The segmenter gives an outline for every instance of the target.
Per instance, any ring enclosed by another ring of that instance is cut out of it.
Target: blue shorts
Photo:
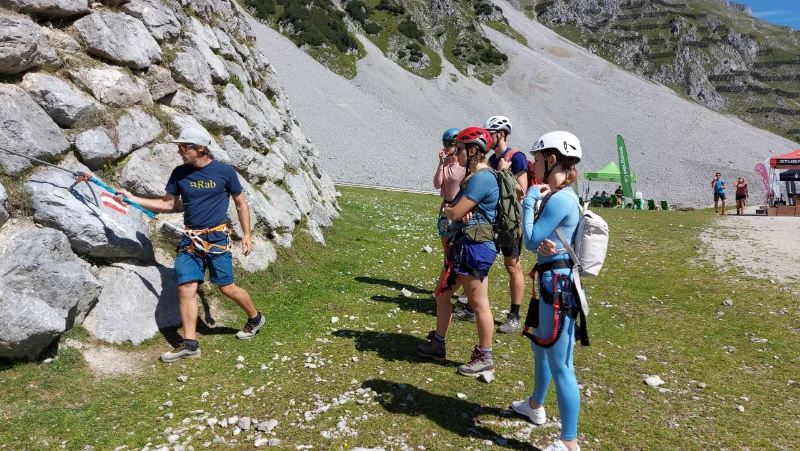
[[[478,242],[473,242],[465,238],[463,238],[451,246],[451,257],[454,263],[454,269],[457,274],[473,276],[481,281],[488,276],[489,270],[494,262],[497,254],[495,250],[490,249],[486,244]]]
[[[216,254],[208,253],[204,259],[193,252],[188,250],[178,253],[176,258],[174,267],[176,272],[178,285],[196,281],[200,283],[204,281],[206,268],[208,268],[211,283],[220,286],[231,285],[234,281],[233,270],[232,253],[229,251],[222,254]],[[184,248],[192,245],[191,241],[188,237],[184,237],[178,249]],[[226,240],[214,241],[214,244],[225,245]]]

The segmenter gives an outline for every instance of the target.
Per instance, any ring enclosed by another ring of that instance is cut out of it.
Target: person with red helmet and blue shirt
[[[487,161],[487,156],[492,144],[490,135],[484,128],[470,127],[461,131],[455,139],[458,164],[465,168],[467,176],[461,183],[461,190],[451,205],[444,208],[444,214],[451,221],[449,254],[446,261],[447,267],[440,285],[436,291],[436,329],[429,333],[427,343],[418,347],[418,354],[439,360],[446,359],[446,336],[452,316],[451,296],[459,286],[464,285],[469,304],[475,313],[478,332],[478,345],[474,348],[470,362],[458,367],[457,373],[475,377],[484,372],[491,372],[495,369],[492,345],[494,322],[488,299],[488,273],[497,255],[497,249],[494,243],[493,226],[496,217],[499,198],[499,187],[496,178]]]

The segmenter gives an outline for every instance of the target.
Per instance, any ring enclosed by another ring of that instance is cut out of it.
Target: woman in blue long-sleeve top
[[[576,165],[582,157],[580,142],[576,136],[568,132],[556,131],[544,135],[533,145],[535,179],[544,183],[528,190],[523,203],[523,235],[526,248],[539,255],[535,270],[538,277],[538,302],[532,299],[525,325],[525,333],[531,338],[535,362],[534,391],[526,400],[512,402],[512,408],[536,424],[543,424],[546,420],[543,404],[551,379],[555,381],[557,398],[562,424],[561,436],[544,451],[573,451],[581,449],[577,445],[577,430],[580,396],[573,365],[573,350],[575,342],[575,319],[579,312],[579,301],[575,295],[570,258],[556,232],[560,226],[564,236],[572,240],[581,215],[578,199],[570,185],[577,179]],[[541,200],[538,210],[535,204]]]

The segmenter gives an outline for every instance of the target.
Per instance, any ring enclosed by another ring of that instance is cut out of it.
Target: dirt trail
[[[723,271],[735,267],[744,268],[748,274],[781,282],[800,281],[800,217],[730,216],[719,218],[715,229],[711,229],[701,234],[701,238],[710,245],[709,258],[713,259]]]

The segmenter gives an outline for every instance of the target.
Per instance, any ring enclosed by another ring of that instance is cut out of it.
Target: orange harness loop
[[[230,240],[227,239],[230,235],[230,230],[225,223],[214,227],[200,230],[195,230],[185,227],[184,234],[191,240],[192,244],[188,246],[179,249],[177,253],[188,251],[192,252],[202,258],[209,254],[217,255],[226,253],[231,250]],[[226,245],[219,245],[202,239],[199,237],[213,232],[223,232],[226,236],[226,241]]]

